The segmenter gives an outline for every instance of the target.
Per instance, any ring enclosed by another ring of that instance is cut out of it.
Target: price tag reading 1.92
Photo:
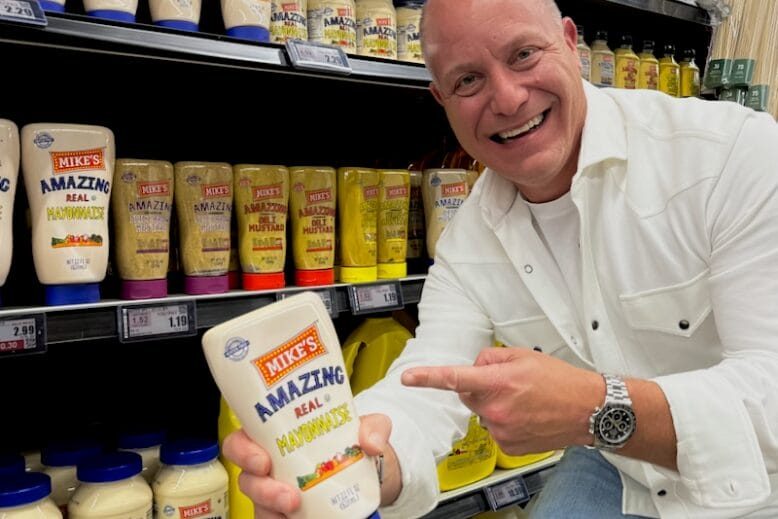
[[[354,285],[350,287],[349,293],[352,311],[355,314],[401,309],[404,305],[400,283],[398,281],[364,285]]]
[[[121,339],[126,342],[137,340],[147,340],[165,337],[182,337],[196,334],[196,324],[194,320],[194,304],[189,302],[156,306],[120,307]]]

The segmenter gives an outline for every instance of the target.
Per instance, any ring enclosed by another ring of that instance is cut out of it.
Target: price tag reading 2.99
[[[121,332],[120,336],[123,342],[132,342],[130,341],[190,336],[196,334],[196,325],[194,317],[194,303],[190,302],[181,303],[158,306],[133,306],[120,308],[120,320]]]
[[[394,310],[403,308],[404,304],[400,283],[396,281],[365,285],[354,285],[350,287],[349,295],[352,309],[352,313],[357,314]]]
[[[0,322],[0,353],[23,352],[36,349],[37,341],[36,320],[32,318],[14,319],[4,320]]]

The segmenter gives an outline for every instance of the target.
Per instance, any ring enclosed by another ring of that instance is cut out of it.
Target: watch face
[[[620,444],[625,442],[630,437],[634,430],[635,426],[635,419],[633,411],[628,406],[612,405],[605,408],[597,418],[596,429],[596,434],[602,442],[609,444]]]

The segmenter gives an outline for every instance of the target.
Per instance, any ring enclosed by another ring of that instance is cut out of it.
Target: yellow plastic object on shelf
[[[346,340],[343,347],[343,354],[350,380],[352,391],[354,395],[370,387],[384,377],[390,365],[402,352],[408,340],[414,337],[407,329],[391,317],[382,317],[378,318],[367,318]],[[353,370],[349,373],[349,359],[354,357]]]
[[[538,453],[532,453],[524,455],[514,456],[506,454],[497,446],[496,464],[498,468],[505,469],[514,469],[536,463],[552,456],[556,451],[550,451]]]
[[[238,479],[241,472],[240,468],[228,460],[224,456],[220,456],[220,460],[226,469],[229,477],[228,493],[229,509],[229,514],[231,519],[254,519],[254,506],[250,499],[241,492],[238,485]],[[237,417],[223,398],[221,398],[220,407],[220,412],[218,420],[218,439],[220,450],[225,438],[232,433],[242,428],[241,424]]]
[[[466,436],[454,443],[448,457],[438,464],[437,468],[440,490],[447,491],[462,487],[480,480],[490,475],[496,467],[497,447],[487,430],[481,426],[476,415],[472,415],[469,424]]]

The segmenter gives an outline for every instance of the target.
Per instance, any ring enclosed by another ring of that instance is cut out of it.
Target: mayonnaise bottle
[[[103,449],[97,444],[89,442],[66,442],[51,444],[43,449],[41,455],[41,461],[44,467],[43,472],[51,477],[51,498],[63,512],[67,514],[67,505],[78,484],[77,473],[77,466],[81,461],[99,455]]]
[[[41,462],[41,452],[38,450],[24,451],[23,454],[25,461],[25,470],[28,472],[39,472],[43,471],[43,466]]]
[[[132,452],[141,456],[142,464],[141,475],[150,485],[160,467],[160,448],[165,439],[165,432],[161,430],[150,430],[146,431],[128,432],[120,434],[117,440],[117,450]]]
[[[213,441],[192,439],[180,440],[163,444],[161,451],[162,466],[152,485],[155,498],[155,518],[188,519],[205,518],[212,519],[225,519],[229,518],[228,483],[228,473],[218,460],[219,451],[217,443]]]
[[[202,0],[149,0],[149,5],[152,19],[155,25],[186,31],[198,31],[201,11],[201,6]]]
[[[357,42],[357,51],[359,55],[392,59],[397,59],[397,16],[392,0],[356,0]]]
[[[264,42],[270,41],[271,0],[221,0],[222,15],[227,35],[232,37]]]
[[[360,519],[371,516],[380,505],[380,488],[373,460],[366,456],[358,444],[359,417],[356,413],[336,331],[319,296],[306,292],[264,307],[210,329],[203,337],[203,348],[211,371],[224,397],[239,419],[248,435],[267,449],[272,461],[273,477],[299,488],[302,494],[302,505],[289,519],[349,518]]]
[[[274,43],[284,43],[288,40],[292,40],[296,39],[304,41],[308,41],[307,0],[272,0],[271,8],[270,29],[270,41]]]
[[[398,60],[419,63],[424,63],[421,48],[420,30],[421,16],[424,0],[402,0],[396,3],[397,29],[397,46]]]
[[[426,220],[426,241],[429,257],[434,259],[436,244],[438,239],[448,223],[454,216],[459,208],[466,199],[469,193],[467,171],[463,169],[428,169],[423,172],[422,194],[424,201],[424,208]]]
[[[68,519],[151,519],[153,503],[153,494],[147,482],[140,476],[142,465],[141,456],[128,451],[106,454],[85,460],[79,464],[77,473],[80,484],[73,495],[68,506]]]
[[[357,49],[356,10],[354,0],[308,0],[308,30],[309,40],[313,42],[339,46],[347,53],[355,53]]]
[[[408,216],[410,199],[410,173],[406,170],[381,170],[379,182],[378,219],[378,236],[377,273],[379,279],[401,278],[407,276],[407,265],[406,261],[407,245]]]
[[[379,172],[372,168],[338,168],[338,219],[341,225],[339,226],[338,243],[340,255],[339,281],[347,283],[371,282],[377,280],[377,223],[379,188]]]
[[[65,0],[39,0],[39,3],[42,9],[46,11],[59,12],[65,12]]]
[[[114,135],[107,127],[67,124],[31,124],[22,127],[22,169],[31,212],[33,257],[38,278],[45,287],[46,305],[89,303],[100,301],[99,283],[105,278],[109,252],[108,211],[114,168]]]
[[[591,49],[587,44],[584,38],[584,27],[580,25],[577,25],[577,53],[578,53],[581,70],[581,75],[583,79],[589,81],[591,77]]]
[[[591,83],[597,86],[606,87],[614,86],[615,59],[615,55],[608,46],[608,32],[600,30],[596,32],[596,36],[591,46],[591,53],[592,57],[591,66]]]
[[[410,195],[408,221],[408,230],[407,261],[411,270],[419,267],[418,263],[422,260],[425,248],[425,222],[422,191],[423,176],[421,171],[415,170],[409,170],[410,180]]]
[[[17,127],[13,122],[0,118],[0,288],[5,284],[11,265],[13,245],[13,233],[12,220],[20,157],[20,150],[19,135]]]
[[[0,478],[6,476],[24,473],[25,471],[25,460],[23,456],[17,453],[0,453]]]
[[[130,23],[134,23],[136,19],[136,13],[138,5],[138,0],[84,0],[84,8],[88,15],[109,20]]]
[[[9,477],[0,477],[0,518],[5,519],[62,519],[62,514],[55,504],[49,497],[51,493],[51,480],[47,475],[39,473],[25,473]]]
[[[114,228],[115,265],[121,279],[121,298],[126,299],[141,299],[166,297],[168,293],[167,277],[170,242],[170,226],[174,192],[173,165],[165,161],[126,159],[118,159],[116,163],[111,202]]]

